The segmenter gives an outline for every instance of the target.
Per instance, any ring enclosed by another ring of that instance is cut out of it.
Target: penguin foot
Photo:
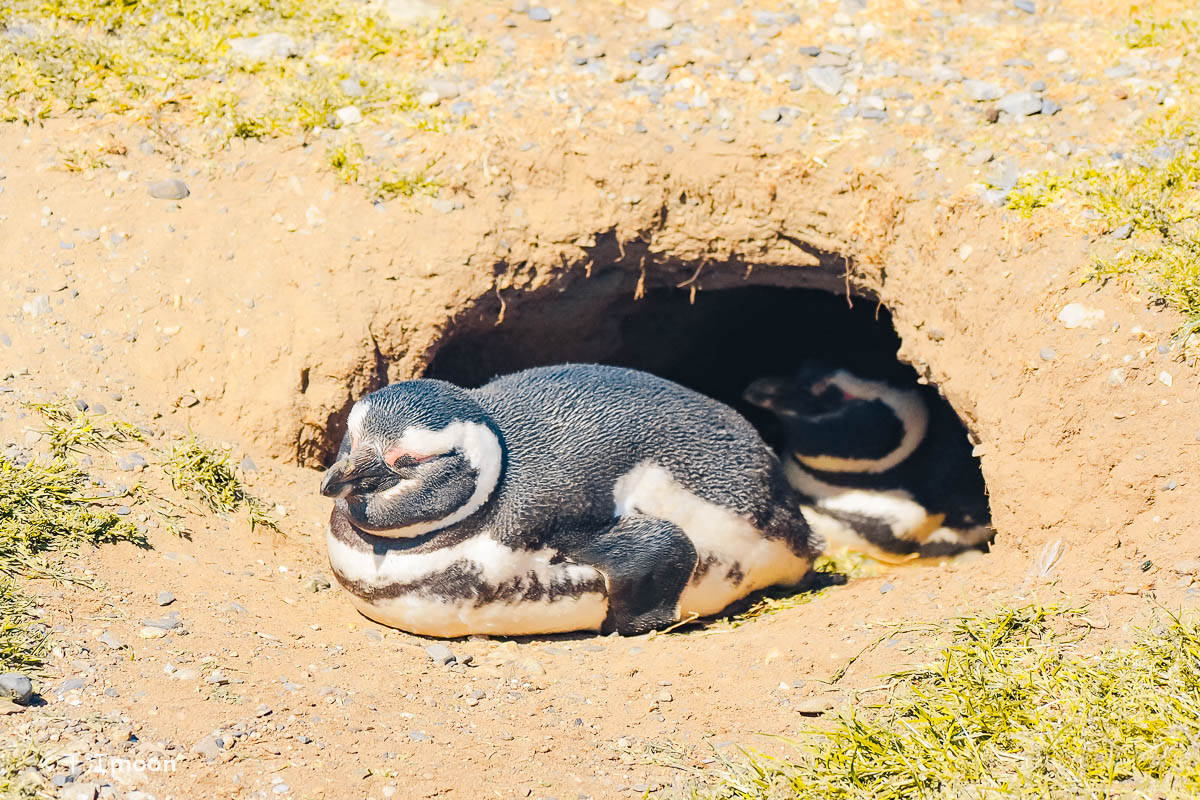
[[[614,525],[569,555],[576,562],[594,567],[605,576],[608,588],[608,612],[602,630],[606,632],[616,631],[623,635],[637,635],[666,627],[678,621],[680,597],[691,579],[698,561],[697,549],[681,528],[665,520],[634,514],[620,518]]]

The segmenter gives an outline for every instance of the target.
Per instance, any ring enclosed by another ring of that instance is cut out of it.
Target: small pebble
[[[179,200],[187,198],[190,194],[190,190],[185,182],[179,179],[168,179],[149,184],[148,189],[149,193],[153,198],[160,199]]]
[[[457,659],[455,655],[448,646],[440,643],[436,643],[423,647],[426,654],[436,663],[443,665],[447,665],[455,663]]]
[[[652,8],[647,15],[647,24],[652,28],[658,30],[669,30],[675,23],[673,16],[667,11],[660,8]]]
[[[549,22],[553,18],[551,13],[545,6],[532,6],[527,13],[528,18],[534,21],[541,22]]]
[[[1040,350],[1039,354],[1042,359],[1047,361],[1051,361],[1057,356],[1056,352],[1053,348],[1045,347]]]
[[[110,632],[105,630],[98,638],[99,641],[104,644],[112,650],[119,650],[127,647],[127,644]]]
[[[1032,0],[1013,0],[1013,5],[1019,10],[1029,14],[1034,14],[1037,10],[1035,2]]]
[[[160,591],[157,596],[156,601],[159,606],[167,606],[175,602],[176,596],[171,591]]]
[[[118,469],[125,472],[140,471],[144,470],[149,466],[146,460],[140,453],[132,453],[118,458],[116,463]]]

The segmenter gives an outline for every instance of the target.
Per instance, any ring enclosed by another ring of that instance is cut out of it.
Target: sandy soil
[[[811,721],[798,710],[862,700],[881,674],[926,652],[920,639],[905,635],[866,653],[835,687],[824,681],[893,622],[938,620],[997,602],[1087,602],[1115,639],[1153,607],[1195,608],[1196,470],[1200,462],[1200,369],[1171,341],[1180,319],[1120,285],[1081,284],[1095,232],[1082,219],[1041,226],[986,202],[978,190],[982,169],[956,154],[935,165],[914,126],[839,122],[823,107],[810,139],[779,141],[768,123],[746,122],[732,142],[699,135],[682,147],[675,129],[653,129],[635,140],[618,127],[576,128],[530,114],[514,129],[497,122],[435,144],[447,153],[462,148],[445,198],[467,203],[445,214],[421,200],[372,204],[359,188],[343,186],[303,149],[287,142],[245,142],[210,157],[136,146],[144,132],[86,119],[55,119],[38,128],[0,127],[0,380],[0,434],[10,446],[44,452],[37,421],[19,402],[54,396],[84,399],[154,431],[142,480],[163,487],[157,455],[189,430],[256,462],[250,486],[282,513],[283,535],[206,515],[189,515],[188,541],[151,529],[152,550],[115,546],[83,555],[77,566],[102,580],[106,589],[37,586],[57,647],[38,688],[46,704],[4,718],[5,727],[57,749],[163,758],[175,771],[88,776],[56,793],[73,798],[81,783],[107,797],[160,797],[623,797],[687,783],[692,768],[736,746],[778,747],[758,733],[793,734]],[[746,622],[649,637],[450,642],[459,664],[434,664],[420,638],[381,628],[358,616],[338,589],[309,590],[326,566],[322,538],[328,507],[315,488],[349,401],[376,385],[420,374],[455,330],[480,328],[564,291],[632,297],[656,286],[703,292],[747,284],[847,289],[888,306],[902,341],[900,355],[940,387],[977,438],[999,538],[991,555],[937,568],[891,569],[828,592],[808,604]],[[52,168],[59,143],[89,137],[99,125],[130,143],[117,168],[77,174]],[[642,25],[641,10],[596,7],[564,14],[561,31],[536,29],[546,47],[592,25]],[[1087,120],[1048,118],[1038,136],[1053,140],[1059,124],[1098,127],[1127,117],[1126,99],[1096,90]],[[148,197],[146,181],[182,176],[192,193],[178,203]],[[1056,316],[1071,301],[1105,312],[1095,326],[1067,329]],[[487,8],[455,7],[484,36],[506,33]],[[160,638],[143,638],[144,620],[177,610],[183,625]],[[115,483],[134,479],[115,470],[116,454],[94,453],[95,474]],[[888,5],[865,11],[889,26],[902,9]],[[994,134],[1005,142],[1023,138],[1015,126]],[[160,590],[177,596],[167,609],[155,604]],[[100,643],[106,631],[126,646]]]

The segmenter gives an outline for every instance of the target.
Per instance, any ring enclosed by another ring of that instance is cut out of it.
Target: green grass
[[[149,128],[170,145],[203,154],[235,140],[285,136],[322,137],[331,129],[359,143],[355,129],[380,125],[412,130],[439,130],[451,123],[446,112],[418,105],[413,78],[432,69],[474,59],[484,44],[443,19],[406,28],[393,22],[378,5],[337,0],[41,0],[0,0],[0,24],[23,27],[24,34],[0,38],[0,121],[34,124],[47,118],[73,114],[118,115]],[[265,34],[283,34],[294,44],[289,54],[257,60],[235,50],[235,40]],[[93,169],[109,163],[105,152],[67,150],[63,169]],[[357,107],[365,122],[344,127],[335,113],[345,106]],[[337,170],[343,178],[357,177],[352,170]],[[189,138],[177,135],[180,127],[190,128]],[[359,147],[357,160],[369,164]]]
[[[106,450],[110,445],[145,440],[135,425],[106,415],[97,415],[84,411],[77,411],[65,402],[24,403],[27,408],[37,411],[47,422],[47,427],[43,432],[49,436],[51,453],[60,458],[68,453],[93,448]]]
[[[0,672],[35,668],[40,665],[48,647],[46,634],[35,627],[36,619],[32,613],[32,601],[10,578],[0,577]]]
[[[1050,206],[1061,196],[1065,186],[1065,181],[1062,176],[1048,172],[1037,172],[1021,176],[1005,198],[1006,207],[1019,213],[1026,218],[1031,218],[1035,210]]]
[[[11,576],[63,578],[63,571],[45,558],[48,553],[71,553],[84,543],[94,545],[123,541],[144,544],[144,539],[130,522],[108,509],[97,505],[97,499],[85,492],[88,476],[77,466],[64,458],[55,458],[47,462],[33,461],[22,467],[0,455],[0,575]]]
[[[63,458],[55,458],[46,463],[35,461],[21,467],[0,455],[0,670],[36,667],[44,656],[46,645],[45,636],[34,628],[36,620],[31,613],[32,603],[16,583],[18,577],[84,582],[64,565],[62,558],[75,552],[80,546],[124,541],[144,545],[145,539],[130,522],[108,509],[96,505],[96,499],[86,494],[87,477],[75,464]]]
[[[880,699],[833,715],[825,727],[802,731],[795,740],[795,757],[785,761],[754,754],[743,763],[726,763],[717,774],[704,774],[692,798],[796,798],[896,800],[911,798],[1182,798],[1200,795],[1200,633],[1195,624],[1167,615],[1156,629],[1138,631],[1132,646],[1085,653],[1087,622],[1080,612],[1033,605],[958,619],[949,630],[949,642],[928,666],[887,676],[885,692],[867,696]]]
[[[1075,175],[1076,190],[1099,215],[1109,230],[1126,224],[1133,228],[1128,242],[1106,244],[1097,255],[1089,279],[1102,280],[1128,276],[1143,284],[1156,299],[1178,309],[1186,318],[1184,334],[1200,330],[1200,132],[1184,111],[1158,122],[1144,134],[1144,141],[1121,166],[1108,169],[1085,168]]]
[[[229,451],[207,447],[192,437],[173,448],[164,465],[172,487],[199,502],[202,506],[215,513],[228,514],[243,508],[247,510],[252,529],[260,525],[279,531],[279,523],[267,513],[265,504],[249,492],[231,464]]]
[[[48,766],[49,759],[31,743],[13,743],[5,742],[0,745],[0,800],[32,800],[51,797],[43,788],[43,779],[32,777],[32,770]]]

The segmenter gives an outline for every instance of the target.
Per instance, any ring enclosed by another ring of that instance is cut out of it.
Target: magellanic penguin
[[[335,499],[328,538],[331,567],[362,613],[384,624],[423,635],[453,637],[475,634],[518,635],[595,629],[637,635],[687,618],[714,614],[753,591],[777,584],[794,585],[807,575],[821,544],[810,532],[778,458],[743,417],[719,402],[652,375],[622,368],[576,364],[534,369],[500,377],[474,391],[428,378],[401,382],[369,394],[353,405],[337,460],[324,475],[321,493]]]
[[[869,379],[822,364],[810,364],[793,379],[765,378],[752,382],[743,395],[748,402],[773,412],[783,427],[785,471],[793,487],[806,497],[803,513],[812,528],[833,546],[862,551],[882,561],[941,560],[970,549],[985,549],[994,535],[982,476],[963,425],[933,387]]]

